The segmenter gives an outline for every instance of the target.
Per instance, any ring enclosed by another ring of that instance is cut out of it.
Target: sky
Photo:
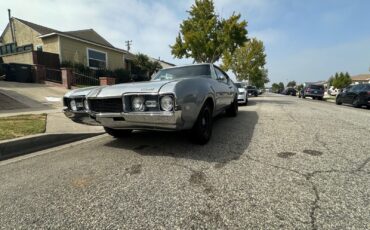
[[[256,37],[264,42],[267,59],[270,83],[294,81],[299,83],[325,80],[337,72],[348,72],[352,75],[369,73],[370,59],[370,0],[312,0],[308,1],[300,0],[214,0],[216,11],[223,18],[229,17],[233,12],[240,13],[243,19],[247,21],[248,38]],[[189,16],[187,12],[195,0],[62,0],[0,0],[0,29],[4,30],[8,21],[7,9],[12,9],[12,16],[48,27],[63,31],[75,30],[92,28],[100,34],[116,47],[126,49],[125,40],[132,40],[131,52],[136,53],[140,52],[178,65],[192,63],[192,59],[175,59],[171,54],[171,50],[169,46],[173,44],[178,33],[180,23]]]

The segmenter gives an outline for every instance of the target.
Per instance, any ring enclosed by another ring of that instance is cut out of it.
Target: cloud
[[[178,32],[179,26],[182,19],[172,8],[181,7],[179,6],[174,6],[172,2],[168,3],[158,1],[105,1],[101,0],[95,1],[77,1],[73,0],[55,1],[29,1],[14,0],[0,2],[0,8],[5,10],[0,18],[0,27],[5,28],[7,21],[7,15],[5,9],[10,8],[13,16],[48,27],[64,31],[92,28],[114,45],[120,48],[125,48],[125,40],[133,40],[133,45],[131,51],[144,53],[156,58],[159,57],[168,61],[173,61],[170,51],[169,45],[173,43]],[[180,6],[190,3],[183,2]]]

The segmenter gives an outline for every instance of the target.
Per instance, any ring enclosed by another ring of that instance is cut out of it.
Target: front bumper
[[[247,102],[247,98],[246,94],[240,95],[242,94],[238,94],[238,103],[246,103]]]
[[[101,124],[96,121],[94,117],[90,116],[86,111],[72,111],[68,109],[63,110],[63,111],[66,117],[70,118],[73,121],[77,123],[89,125],[96,126],[101,126]]]
[[[182,130],[184,126],[184,122],[181,116],[182,112],[180,110],[172,112],[142,112],[120,113],[104,113],[80,112],[73,112],[69,110],[65,110],[64,112],[67,117],[78,123],[90,125],[98,125],[115,129],[124,129],[147,130]]]
[[[125,129],[148,130],[180,130],[184,127],[184,122],[181,116],[181,111],[167,112],[162,111],[160,112],[142,112],[120,113],[103,113],[91,114],[102,126],[111,128],[116,129]]]

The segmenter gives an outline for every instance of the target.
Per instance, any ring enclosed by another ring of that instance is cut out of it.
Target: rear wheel
[[[318,97],[318,100],[323,100],[323,97]]]
[[[210,139],[212,134],[213,120],[213,115],[211,106],[208,103],[204,105],[199,114],[196,122],[193,127],[191,131],[191,137],[195,143],[203,145],[207,143]]]
[[[106,127],[104,127],[105,132],[112,136],[116,138],[118,138],[127,137],[131,135],[132,131],[131,129],[114,129]]]

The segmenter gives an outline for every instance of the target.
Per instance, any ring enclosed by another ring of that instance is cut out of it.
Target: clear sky
[[[352,75],[363,73],[369,73],[370,63],[370,1],[366,0],[250,0],[215,0],[216,11],[223,17],[229,17],[233,11],[241,13],[243,19],[248,21],[248,36],[255,37],[264,41],[267,55],[267,65],[271,82],[286,82],[292,80],[299,82],[325,80],[338,71],[347,71]],[[6,28],[7,20],[7,9],[11,8],[13,16],[42,25],[63,31],[93,28],[115,46],[121,48],[125,48],[125,40],[133,40],[132,53],[141,52],[156,58],[160,58],[175,64],[190,64],[192,60],[184,60],[174,59],[171,55],[169,45],[173,44],[179,29],[179,25],[187,16],[186,10],[190,8],[193,1],[189,0],[143,0],[139,1],[131,0],[104,0],[99,1],[69,0],[58,1],[54,0],[0,0],[0,29]]]

